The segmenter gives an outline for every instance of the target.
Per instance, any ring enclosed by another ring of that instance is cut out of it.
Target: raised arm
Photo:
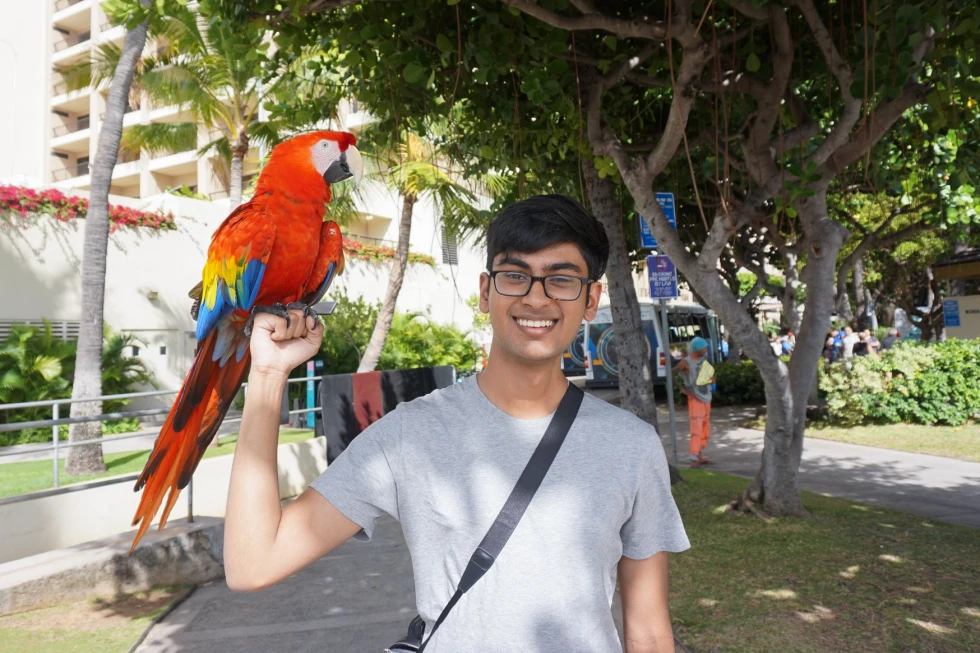
[[[284,388],[290,371],[316,353],[323,335],[322,326],[298,311],[290,311],[290,327],[283,318],[265,314],[256,315],[250,345],[252,360],[246,404],[233,463],[226,515],[224,551],[226,578],[229,588],[239,591],[254,591],[279,582],[340,545],[359,531],[360,527],[346,517],[317,492],[308,489],[285,510],[281,509],[278,480],[277,455],[280,407]]]

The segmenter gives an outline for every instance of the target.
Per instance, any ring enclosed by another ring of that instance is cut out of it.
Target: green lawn
[[[845,428],[821,425],[810,425],[805,435],[812,437],[910,452],[927,454],[980,462],[980,425],[970,424],[958,427],[933,426],[903,424],[877,425]]]
[[[804,493],[804,504],[813,516],[808,519],[777,519],[767,523],[757,518],[726,513],[720,510],[747,485],[748,480],[703,470],[683,470],[685,482],[673,490],[692,543],[691,550],[671,557],[671,616],[682,640],[694,651],[754,652],[927,651],[980,651],[980,535],[977,531],[838,499]]]
[[[53,473],[51,459],[40,461],[0,464],[0,498],[53,488]],[[70,476],[64,472],[65,459],[60,460],[59,485],[67,485],[112,476],[141,471],[149,455],[149,450],[139,451],[106,454],[104,458],[107,468],[106,473],[94,475]],[[220,435],[220,444],[216,447],[209,447],[203,458],[232,454],[234,450],[238,434]],[[313,437],[313,431],[306,429],[296,429],[282,428],[279,439],[280,444],[302,441]]]
[[[808,422],[806,436],[814,438],[945,457],[956,458],[969,461],[980,462],[980,425],[972,424],[956,427],[907,424],[897,424],[844,427],[829,425],[823,422]],[[765,430],[765,417],[747,420],[742,427]]]
[[[186,587],[178,586],[106,600],[96,599],[18,614],[0,617],[0,642],[5,653],[126,653],[153,619],[186,591]]]

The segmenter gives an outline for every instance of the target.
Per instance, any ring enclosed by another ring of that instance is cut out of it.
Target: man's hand
[[[251,374],[285,378],[297,366],[310,359],[319,349],[323,336],[323,327],[316,318],[305,316],[301,310],[289,310],[289,327],[284,318],[260,312],[255,316],[250,343],[251,362]]]

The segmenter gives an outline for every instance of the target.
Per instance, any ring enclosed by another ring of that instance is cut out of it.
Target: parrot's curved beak
[[[337,183],[353,177],[356,187],[363,175],[363,161],[361,156],[355,146],[349,146],[345,152],[342,152],[338,160],[331,164],[323,174],[323,180],[329,184]]]

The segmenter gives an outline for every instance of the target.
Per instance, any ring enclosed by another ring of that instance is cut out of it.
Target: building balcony
[[[149,165],[149,171],[157,173],[161,173],[172,176],[193,173],[197,171],[198,154],[196,150],[188,150],[183,152],[165,152],[155,153],[150,160]]]
[[[88,4],[90,9],[91,0],[55,0],[54,5],[54,11],[57,13],[73,7],[77,7],[77,5],[84,3]]]
[[[53,131],[57,132],[52,138],[49,145],[54,149],[69,152],[76,154],[87,154],[89,150],[89,141],[91,137],[91,130],[87,127],[78,129],[74,131],[66,131],[60,127],[55,127]]]
[[[51,63],[57,65],[64,65],[89,56],[91,45],[91,35],[90,31],[87,31],[65,36],[54,42]]]
[[[61,182],[75,179],[81,177],[87,177],[90,173],[90,165],[87,161],[76,165],[54,170],[52,173],[52,182]]]
[[[56,26],[74,32],[81,32],[89,29],[91,18],[91,0],[56,0],[54,3],[54,12],[52,16],[52,23]]]
[[[131,181],[139,177],[141,170],[141,164],[138,156],[130,155],[123,155],[121,152],[113,171],[111,179],[115,183]]]
[[[60,52],[80,44],[85,43],[91,40],[91,33],[89,29],[78,33],[63,36],[54,42],[54,52]]]
[[[90,128],[90,119],[87,115],[76,120],[66,121],[64,124],[53,127],[52,132],[52,137],[57,137],[62,136]]]

